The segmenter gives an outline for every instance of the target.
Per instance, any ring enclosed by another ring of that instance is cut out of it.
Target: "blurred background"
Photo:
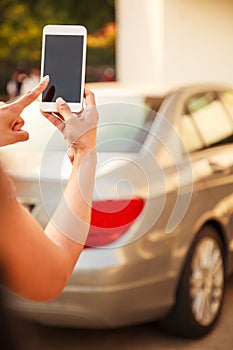
[[[36,70],[40,69],[42,29],[46,24],[80,24],[85,25],[88,29],[88,43],[87,60],[86,81],[107,81],[115,79],[115,44],[116,32],[114,0],[97,0],[93,1],[79,0],[53,0],[49,1],[41,0],[36,1],[32,0],[2,0],[0,7],[0,43],[1,47],[0,54],[0,95],[3,100],[15,96],[11,96],[12,85],[7,87],[7,82],[17,80],[19,90],[24,79],[31,73],[36,74]]]
[[[7,98],[7,82],[17,79],[19,86],[22,81],[32,70],[40,68],[42,27],[47,24],[84,24],[88,30],[88,43],[86,81],[91,82],[101,81],[142,82],[150,83],[161,82],[189,82],[202,81],[228,83],[233,84],[233,70],[231,60],[233,52],[232,38],[233,30],[233,0],[185,0],[97,0],[93,1],[83,0],[37,0],[2,0],[0,15],[0,42],[1,46],[0,55],[0,95],[3,100]]]

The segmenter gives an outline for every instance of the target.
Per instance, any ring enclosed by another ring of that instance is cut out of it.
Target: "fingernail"
[[[62,104],[65,103],[64,99],[62,97],[58,97],[56,100],[56,101],[58,104]]]
[[[47,75],[43,77],[41,81],[41,83],[42,83],[48,79],[49,77],[49,75]]]

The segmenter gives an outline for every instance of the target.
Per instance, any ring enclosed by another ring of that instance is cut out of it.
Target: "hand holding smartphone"
[[[42,100],[40,103],[41,110],[47,112],[55,112],[57,111],[55,102],[58,97],[62,97],[68,104],[72,112],[79,112],[82,110],[85,78],[86,54],[86,43],[87,31],[84,26],[62,25],[46,25],[43,30],[41,69],[41,75],[42,79],[46,75],[50,75],[50,81],[48,87],[42,94]]]

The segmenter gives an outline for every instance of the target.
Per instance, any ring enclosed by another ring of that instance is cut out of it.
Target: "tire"
[[[224,298],[225,288],[225,261],[223,244],[216,229],[210,225],[205,225],[199,232],[194,241],[189,251],[181,276],[177,292],[176,304],[162,321],[161,324],[163,329],[177,335],[190,338],[198,338],[207,334],[213,329],[221,313]]]

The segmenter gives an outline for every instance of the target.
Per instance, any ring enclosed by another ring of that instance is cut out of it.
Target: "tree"
[[[35,0],[1,0],[0,23],[0,62],[1,66],[0,87],[0,93],[2,94],[5,88],[5,82],[10,76],[13,70],[19,66],[25,69],[29,69],[34,66],[39,67],[41,54],[41,39],[43,26],[47,24],[83,24],[88,28],[88,32],[92,34],[109,22],[114,22],[114,0]],[[114,55],[112,55],[113,48],[112,46],[110,57],[107,51],[107,61],[111,60],[114,65]],[[86,58],[91,60],[92,54]],[[104,49],[99,53],[102,54]]]

